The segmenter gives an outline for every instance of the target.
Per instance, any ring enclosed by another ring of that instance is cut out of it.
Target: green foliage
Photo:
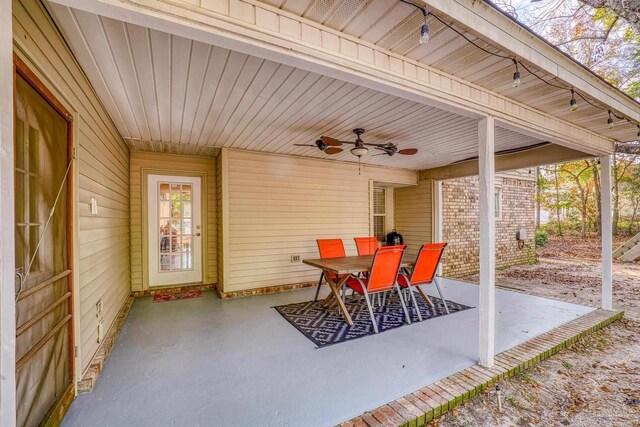
[[[535,241],[536,247],[543,247],[547,245],[548,243],[548,235],[547,231],[542,230],[538,230],[535,234]]]

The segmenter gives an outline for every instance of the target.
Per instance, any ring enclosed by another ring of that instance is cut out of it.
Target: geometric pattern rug
[[[288,304],[274,307],[286,320],[310,340],[319,348],[375,334],[371,320],[364,297],[358,296],[347,296],[346,307],[353,320],[353,325],[348,325],[339,312],[335,301],[331,306],[323,307],[321,300],[316,302],[312,301]],[[375,305],[373,309],[380,333],[403,326],[411,326],[406,324],[404,315],[398,295],[394,293],[387,297],[385,304],[381,306]],[[416,294],[416,300],[424,321],[437,317],[447,315],[442,300],[436,297],[430,296],[430,300],[434,303],[435,309],[428,305],[420,295]],[[451,301],[447,301],[447,306],[451,314],[472,308],[468,306]],[[412,323],[420,321],[410,300],[407,306]]]
[[[193,291],[173,292],[168,292],[154,295],[153,300],[154,303],[159,302],[167,302],[185,299],[198,298],[202,296],[202,291],[198,290],[191,290]]]

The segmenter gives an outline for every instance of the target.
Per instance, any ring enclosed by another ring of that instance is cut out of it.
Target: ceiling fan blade
[[[332,154],[337,154],[343,151],[341,148],[330,147],[326,149],[323,151],[327,154],[334,155]]]
[[[384,152],[376,154],[375,154],[370,157],[372,157],[384,155],[388,155],[388,153]]]
[[[342,144],[342,142],[336,139],[330,137],[322,136],[321,136],[320,140],[326,144],[330,146],[341,146]]]
[[[315,145],[305,144],[293,144],[294,146],[307,147],[316,147]]]
[[[418,151],[418,149],[413,148],[411,149],[403,149],[398,151],[399,154],[408,155],[413,155],[417,153]]]

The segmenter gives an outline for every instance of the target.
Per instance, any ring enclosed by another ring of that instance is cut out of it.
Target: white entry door
[[[201,213],[201,178],[195,177],[152,175],[148,175],[148,210],[149,286],[159,286],[202,282],[202,244]]]

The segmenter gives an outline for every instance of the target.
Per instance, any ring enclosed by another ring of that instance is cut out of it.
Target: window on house
[[[494,201],[495,199],[495,218],[497,219],[501,219],[502,217],[502,190],[500,187],[496,187],[495,190]]]
[[[373,192],[373,223],[374,235],[380,243],[385,240],[386,232],[386,221],[387,217],[386,200],[386,189],[383,187],[374,187]]]

